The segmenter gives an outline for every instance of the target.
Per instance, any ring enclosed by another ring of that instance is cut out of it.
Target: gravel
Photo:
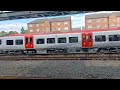
[[[57,79],[55,78],[64,79],[120,79],[120,61],[99,61],[101,60],[93,61],[95,60],[87,61],[83,60],[79,61],[78,60],[74,61],[64,60],[54,61],[56,60],[44,61],[46,60],[40,61],[22,61],[24,60],[16,61],[6,61],[0,60],[0,75],[1,77],[6,76],[28,77],[41,77],[50,78]]]

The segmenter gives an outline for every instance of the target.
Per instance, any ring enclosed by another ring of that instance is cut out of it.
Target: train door
[[[91,48],[93,45],[92,33],[90,33],[84,32],[86,33],[82,33],[82,47],[85,48]]]
[[[34,48],[33,37],[34,36],[25,36],[25,48],[28,49],[33,49]]]

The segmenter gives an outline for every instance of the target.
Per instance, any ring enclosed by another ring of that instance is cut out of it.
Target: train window
[[[109,35],[109,41],[120,41],[120,35],[118,34],[116,35]]]
[[[66,38],[64,37],[62,38],[58,38],[58,43],[66,43]]]
[[[0,39],[0,46],[2,42],[1,41]]]
[[[42,39],[37,39],[36,42],[38,44],[44,44],[45,43],[44,38],[40,38]]]
[[[91,39],[91,35],[88,36],[88,41],[91,42],[92,38]]]
[[[106,41],[106,36],[104,35],[97,35],[99,36],[95,36],[95,41],[97,42],[101,42]]]
[[[83,36],[83,41],[86,42],[86,36]]]
[[[23,45],[23,40],[21,39],[19,39],[15,41],[15,44],[18,45]]]
[[[55,38],[47,38],[47,42],[48,44],[52,44],[55,43]]]
[[[32,44],[32,38],[30,38],[30,44]]]
[[[28,44],[28,38],[26,38],[26,44]]]
[[[13,45],[13,40],[6,40],[6,45]]]
[[[69,37],[69,43],[78,43],[78,37]]]

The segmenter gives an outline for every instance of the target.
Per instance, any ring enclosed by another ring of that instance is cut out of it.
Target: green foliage
[[[7,36],[13,34],[18,34],[18,32],[16,31],[8,31],[10,32],[1,31],[0,34],[0,36]]]
[[[9,35],[14,34],[18,34],[18,32],[16,31],[9,31],[8,35],[9,33]]]
[[[20,34],[16,31],[8,31],[10,32],[1,31],[0,34],[0,36],[7,36],[13,34]],[[27,34],[28,32],[28,30],[24,30],[23,26],[21,29],[21,32],[19,33],[23,34]]]
[[[28,33],[27,30],[24,30],[23,26],[20,33],[23,34],[27,34]]]
[[[0,36],[7,36],[9,34],[7,32],[3,31],[1,31],[0,34]]]

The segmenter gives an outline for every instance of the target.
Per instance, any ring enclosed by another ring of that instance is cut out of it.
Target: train
[[[44,54],[48,53],[46,54],[54,53],[52,54],[67,53],[120,53],[120,28],[113,28],[115,29],[110,29],[92,30],[80,30],[65,32],[42,34],[15,34],[13,35],[0,37],[0,54]]]

